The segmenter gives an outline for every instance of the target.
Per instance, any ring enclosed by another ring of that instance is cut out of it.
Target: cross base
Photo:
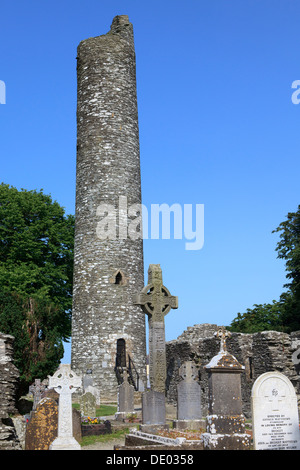
[[[49,450],[81,450],[81,446],[80,445],[73,436],[67,436],[65,437],[57,437],[52,443],[49,448]]]

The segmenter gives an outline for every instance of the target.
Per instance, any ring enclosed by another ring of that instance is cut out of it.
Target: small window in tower
[[[127,284],[128,280],[128,278],[127,278],[122,270],[118,269],[109,280],[112,284],[123,286]]]
[[[119,284],[118,285],[122,284],[123,276],[122,278],[122,273],[119,271],[116,276],[115,279],[115,284]]]

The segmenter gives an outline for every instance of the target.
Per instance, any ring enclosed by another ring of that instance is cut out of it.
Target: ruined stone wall
[[[14,338],[13,336],[0,333],[0,416],[5,417],[9,414],[13,414],[17,412],[16,407],[16,395],[18,383],[19,375],[18,369],[14,366],[13,362],[13,346]]]
[[[297,351],[300,347],[300,332],[295,332],[290,335],[273,331],[265,331],[253,334],[233,333],[227,341],[228,352],[235,356],[240,363],[245,366],[245,372],[241,375],[242,389],[243,411],[246,417],[251,417],[251,392],[253,384],[257,377],[266,371],[279,371],[288,377],[294,385],[297,394],[300,400],[300,390],[299,379],[300,365],[295,364]],[[167,343],[167,398],[169,402],[176,402],[177,398],[178,368],[183,361],[192,360],[198,366],[199,381],[202,393],[202,412],[204,417],[207,413],[208,397],[208,379],[205,366],[219,351],[219,343],[213,335],[218,326],[205,324],[190,327],[180,336],[176,339]]]
[[[126,207],[141,203],[141,187],[138,120],[136,86],[136,67],[133,28],[126,15],[115,17],[110,30],[107,34],[82,41],[77,49],[77,72],[78,88],[77,113],[76,219],[75,228],[74,279],[72,325],[72,369],[81,376],[88,375],[100,392],[102,399],[117,399],[117,379],[114,371],[118,339],[125,339],[126,353],[130,355],[141,377],[145,381],[146,365],[145,316],[139,306],[133,304],[133,296],[144,288],[143,243],[141,235],[135,240],[124,234],[124,220],[127,214]],[[116,223],[116,232],[110,232],[105,240],[100,232],[101,221],[107,214],[100,206],[107,203],[107,210],[115,210],[108,222]]]
[[[6,334],[0,333],[0,450],[20,450],[21,448],[12,420],[8,415],[17,413],[16,404],[16,396],[19,376],[19,372],[13,363],[13,347],[14,337]]]

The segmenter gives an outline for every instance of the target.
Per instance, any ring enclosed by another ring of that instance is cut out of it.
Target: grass
[[[129,430],[129,428],[124,428],[120,430],[114,430],[111,434],[97,435],[99,436],[94,435],[90,436],[84,436],[82,439],[81,443],[80,443],[82,447],[89,445],[91,445],[97,443],[106,443],[112,440],[121,438],[127,434],[128,434]]]
[[[103,416],[107,416],[114,415],[117,411],[117,406],[111,405],[100,405],[100,407],[96,408],[96,415],[95,417]],[[72,405],[75,409],[80,410],[80,404],[76,403],[72,403],[74,404]]]

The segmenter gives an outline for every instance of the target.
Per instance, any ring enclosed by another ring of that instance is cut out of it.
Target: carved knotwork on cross
[[[142,289],[141,293],[135,296],[134,303],[142,306],[143,310],[148,316],[150,322],[164,322],[164,317],[168,314],[171,309],[178,309],[178,296],[172,296],[167,288],[163,285],[162,276],[162,271],[159,264],[150,264],[148,271],[148,284]]]
[[[231,333],[229,331],[228,332],[224,326],[220,326],[215,334],[216,338],[220,338],[220,352],[227,352],[227,348],[226,341],[228,340],[226,339],[231,337]]]
[[[54,374],[52,377],[49,377],[49,388],[54,388],[60,395],[65,394],[70,395],[75,392],[77,388],[81,386],[82,381],[80,377],[79,377],[71,370],[69,365],[62,364],[58,370]]]

